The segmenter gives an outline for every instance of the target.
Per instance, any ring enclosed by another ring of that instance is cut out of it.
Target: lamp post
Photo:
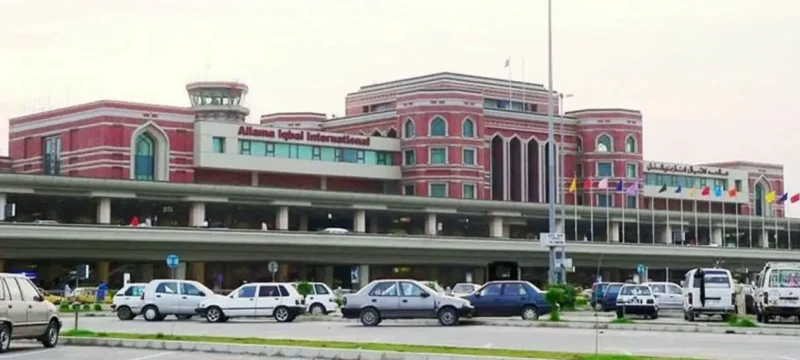
[[[556,211],[555,207],[556,199],[556,187],[554,129],[554,111],[552,51],[552,0],[548,0],[547,11],[548,35],[548,181],[548,193],[549,233],[554,234],[558,232],[556,225]],[[548,282],[551,284],[557,283],[560,272],[556,266],[556,247],[551,245],[549,248],[549,271]]]
[[[564,122],[565,110],[564,103],[564,99],[573,97],[573,94],[562,94],[564,93],[558,95],[560,99],[559,104],[560,123],[559,128],[560,138],[558,155],[559,153],[559,173],[560,177],[559,184],[559,193],[561,217],[563,232],[566,233],[566,219],[565,210],[566,206],[565,199],[565,193],[564,189],[566,177],[565,176],[565,164],[564,159],[565,145]],[[566,283],[566,270],[562,269],[559,274],[561,282]],[[561,256],[561,261],[564,265],[566,258],[566,253],[565,249],[562,249]],[[577,241],[577,232],[573,240]]]

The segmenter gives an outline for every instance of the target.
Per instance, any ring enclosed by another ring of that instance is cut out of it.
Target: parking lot
[[[377,327],[363,327],[355,321],[348,322],[302,321],[280,324],[270,320],[232,320],[228,323],[212,324],[200,319],[179,322],[172,317],[162,322],[148,322],[138,319],[131,321],[120,321],[114,318],[82,318],[79,327],[98,332],[120,332],[177,335],[194,335],[340,341],[453,346],[593,353],[595,349],[595,337],[599,337],[598,352],[659,356],[677,356],[716,359],[762,360],[767,359],[799,360],[800,344],[795,337],[781,336],[756,336],[688,333],[617,331],[600,331],[579,329],[529,328],[486,326],[468,326],[446,327],[435,325],[422,325],[412,322],[388,321]],[[73,327],[71,319],[65,319],[65,330]]]
[[[255,358],[264,359],[264,357],[257,357],[242,355],[232,355],[190,352],[177,352],[158,350],[128,349],[122,348],[89,347],[67,346],[58,347],[51,349],[45,349],[38,343],[19,342],[13,344],[9,352],[0,355],[0,360],[10,359],[27,360],[53,359],[66,360],[104,359],[125,360],[146,360],[153,359],[186,360],[227,360]]]

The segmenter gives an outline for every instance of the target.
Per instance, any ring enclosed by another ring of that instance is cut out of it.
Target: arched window
[[[475,137],[475,133],[474,124],[471,119],[468,119],[463,122],[462,129],[462,137],[467,138],[471,138]]]
[[[576,137],[576,142],[577,152],[579,153],[583,153],[583,143],[581,138],[579,136],[577,139]]]
[[[415,133],[415,129],[413,121],[410,119],[405,122],[404,127],[404,132],[403,137],[406,138],[410,138],[414,137]]]
[[[135,145],[135,155],[134,159],[135,163],[134,169],[135,173],[134,179],[138,180],[155,180],[155,156],[156,152],[155,143],[153,139],[149,134],[143,133],[136,138]]]
[[[607,135],[602,135],[598,138],[597,142],[596,151],[599,152],[611,152],[612,150],[612,142],[611,138]]]
[[[755,216],[768,216],[768,212],[769,208],[766,202],[766,197],[767,191],[765,187],[762,183],[758,183],[755,187]]]
[[[636,153],[637,151],[636,141],[634,137],[635,136],[630,135],[632,136],[627,137],[625,144],[625,151],[628,153]]]
[[[444,120],[438,117],[432,120],[430,126],[430,136],[446,136],[446,124]]]
[[[391,138],[397,138],[397,131],[393,128],[391,128],[387,133],[386,137]]]

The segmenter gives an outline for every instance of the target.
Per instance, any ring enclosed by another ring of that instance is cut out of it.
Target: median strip
[[[92,344],[78,341],[70,341],[71,339],[128,340],[147,342],[165,342],[163,345],[150,344],[158,348],[168,348],[166,342],[175,342],[194,343],[207,345],[235,345],[273,347],[277,349],[270,356],[305,357],[291,349],[304,348],[322,350],[339,350],[353,353],[358,351],[379,352],[387,353],[383,358],[402,358],[402,353],[428,354],[427,359],[441,358],[441,355],[460,355],[476,357],[546,359],[550,360],[694,360],[685,358],[654,357],[606,354],[588,354],[557,352],[484,348],[471,348],[398,344],[327,341],[291,339],[240,338],[234,337],[198,336],[155,334],[123,333],[96,332],[78,329],[65,331],[61,334],[69,345],[92,345],[125,346],[125,343],[113,343],[109,342]],[[342,358],[341,354],[333,353],[328,356],[321,352],[307,356],[318,359],[326,359]],[[242,349],[237,350],[227,347],[228,351],[235,353],[246,353]],[[220,351],[210,346],[205,351],[216,352]],[[142,343],[130,345],[132,347],[143,347]],[[204,351],[203,348],[193,348],[197,351]],[[177,350],[184,349],[180,345]],[[284,347],[286,351],[279,349]]]

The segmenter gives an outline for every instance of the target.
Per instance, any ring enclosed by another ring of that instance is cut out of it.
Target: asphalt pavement
[[[179,321],[171,317],[162,322],[146,322],[142,320],[122,321],[108,317],[80,318],[80,328],[100,332],[120,332],[181,335],[195,335],[319,340],[452,346],[593,353],[594,352],[657,356],[696,357],[707,359],[753,360],[777,359],[782,360],[800,360],[800,343],[796,337],[782,336],[657,332],[645,332],[610,330],[502,327],[473,325],[450,327],[423,325],[401,321],[387,321],[376,327],[364,327],[355,321],[349,322],[331,322],[315,321],[280,324],[270,320],[232,320],[228,323],[212,324],[200,319],[185,321]],[[64,323],[64,329],[73,328],[72,318],[67,318]]]
[[[0,355],[0,360],[10,359],[19,360],[48,360],[52,359],[67,360],[92,360],[96,359],[135,360],[210,360],[263,359],[265,358],[242,355],[233,355],[192,352],[176,352],[172,351],[97,347],[61,346],[51,349],[45,349],[39,343],[14,342],[9,352]]]

